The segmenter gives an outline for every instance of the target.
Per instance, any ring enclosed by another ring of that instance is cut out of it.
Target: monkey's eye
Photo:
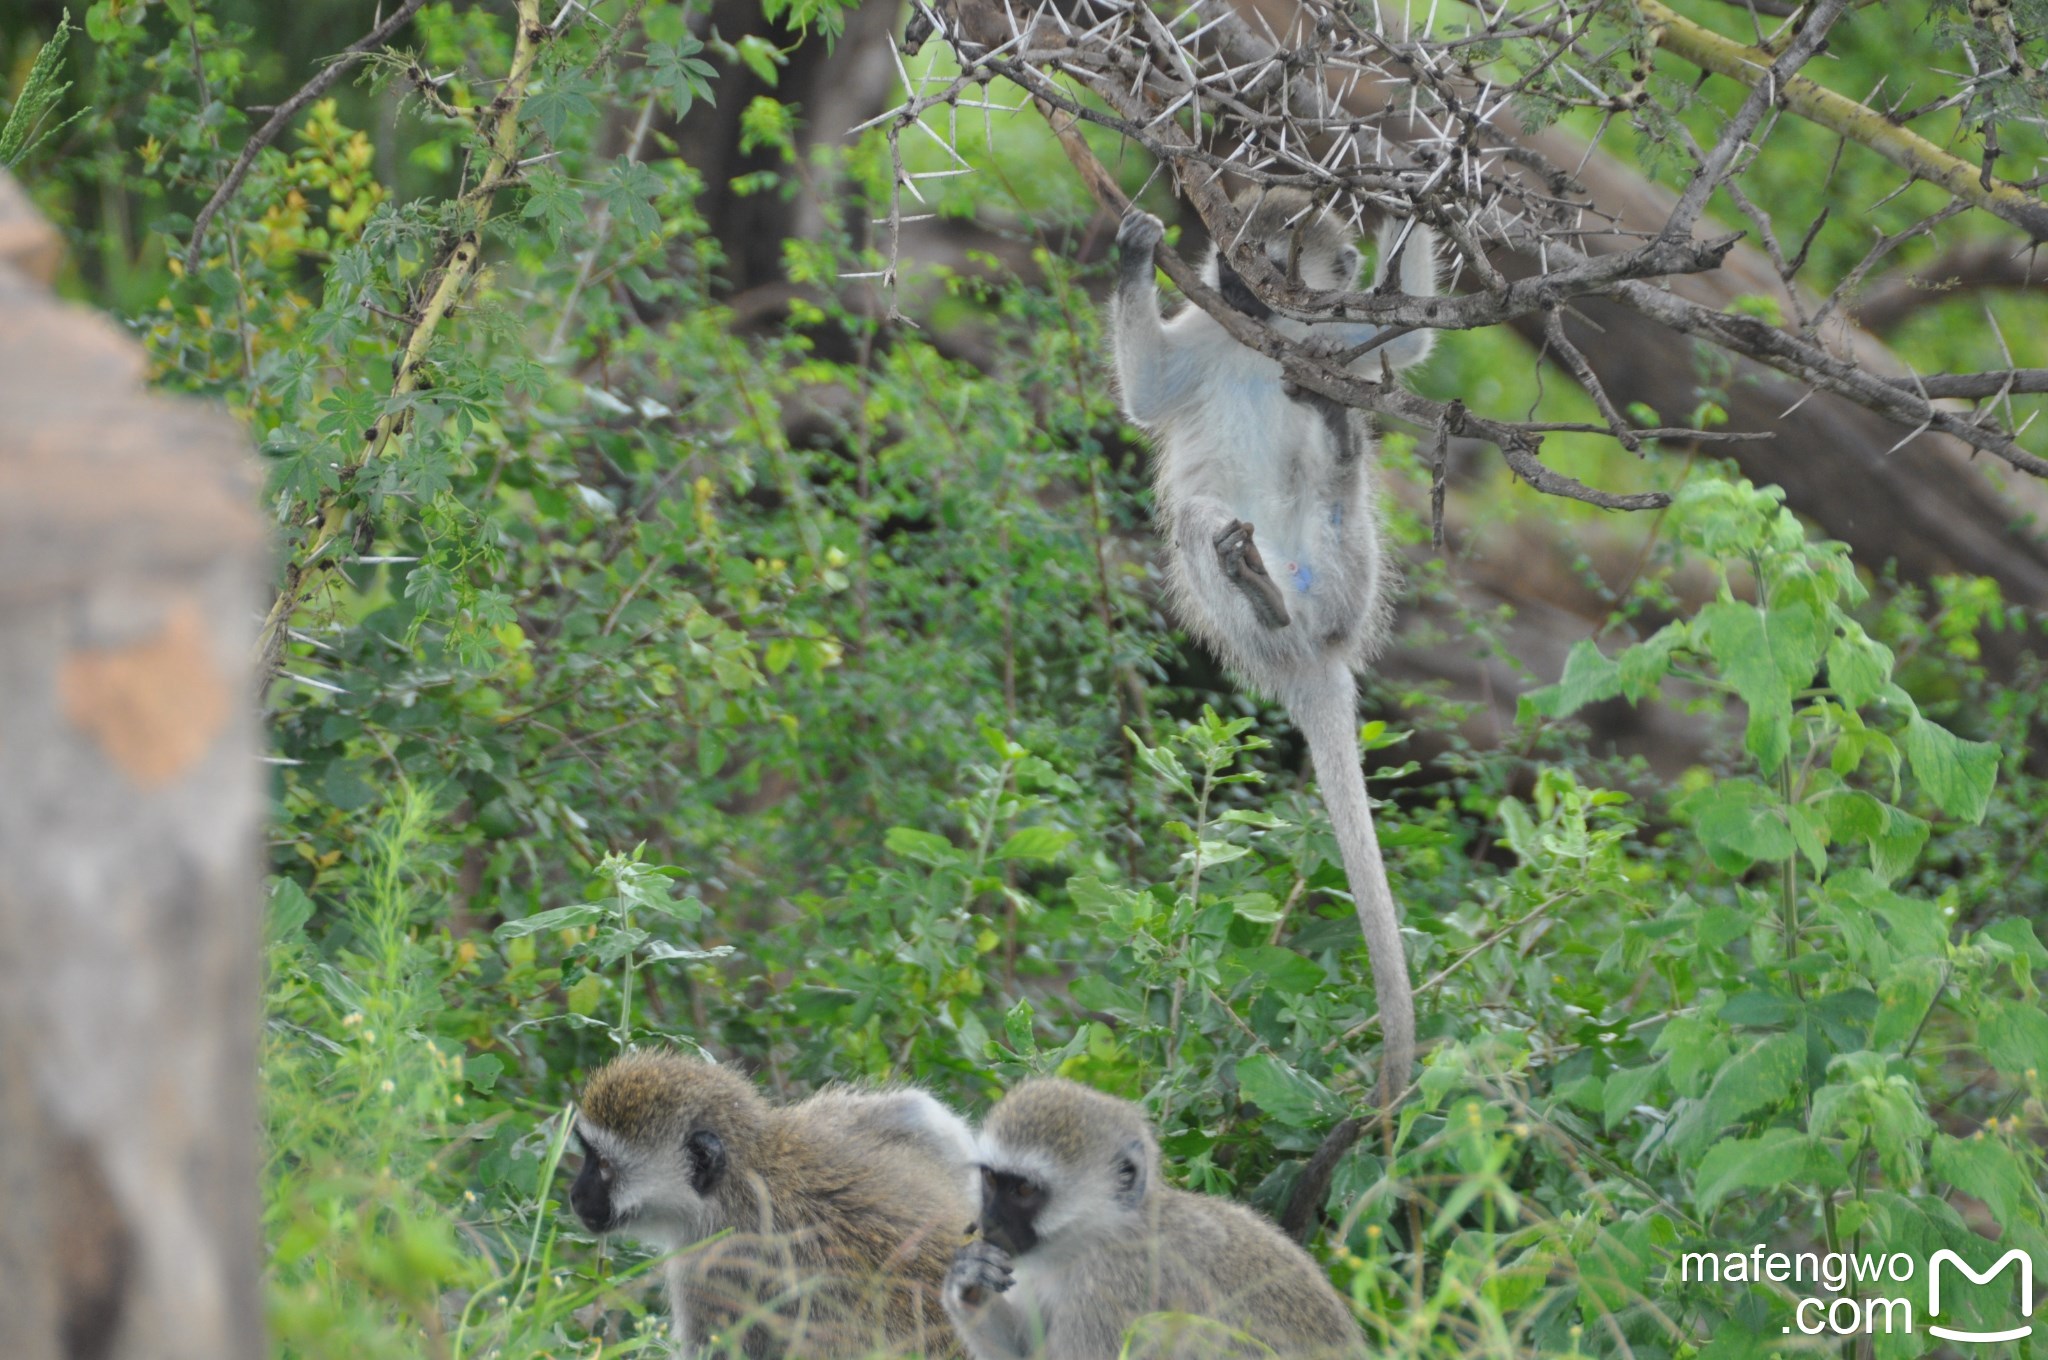
[[[1013,1190],[1013,1197],[1017,1202],[1026,1204],[1034,1202],[1040,1194],[1040,1187],[1034,1182],[1020,1178],[1016,1183]]]

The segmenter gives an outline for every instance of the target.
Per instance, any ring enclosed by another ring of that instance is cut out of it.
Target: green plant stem
[[[519,144],[519,114],[543,43],[553,35],[540,19],[540,0],[517,0],[514,54],[504,86],[489,106],[489,155],[482,175],[456,202],[469,224],[443,252],[428,277],[436,280],[399,354],[386,407],[344,466],[336,488],[322,493],[303,520],[317,525],[309,541],[287,562],[284,583],[262,623],[256,647],[259,688],[273,678],[281,663],[286,630],[318,573],[333,563],[321,556],[338,540],[346,519],[346,493],[359,470],[387,454],[400,431],[410,426],[413,396],[420,390],[425,357],[442,324],[477,273],[482,255],[482,233],[499,190],[513,182]]]
[[[1783,82],[1777,101],[1790,111],[1872,151],[1917,178],[1928,180],[1957,198],[2013,224],[2037,241],[2048,238],[2048,204],[2009,182],[1984,175],[1982,167],[1969,164],[1867,106],[1830,90],[1807,77],[1795,75]],[[1691,21],[1657,0],[1637,0],[1639,11],[1655,31],[1657,46],[1698,67],[1754,88],[1768,76],[1774,60],[1769,53],[1721,36]]]
[[[1785,858],[1781,875],[1781,919],[1785,962],[1795,996],[1804,1001],[1803,983],[1791,967],[1797,953],[1798,926],[1797,907],[1797,847]],[[1779,774],[1780,793],[1789,826],[1793,805],[1793,788],[1790,758],[1781,762]]]

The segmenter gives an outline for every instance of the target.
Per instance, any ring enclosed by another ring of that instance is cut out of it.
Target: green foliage
[[[60,69],[63,53],[73,30],[65,10],[51,38],[38,51],[19,92],[0,125],[0,168],[14,168],[82,113],[50,124],[49,116],[71,88],[71,83],[61,81]]]
[[[1281,716],[1232,691],[1167,626],[1147,560],[1143,456],[1114,415],[1087,276],[1048,244],[1087,215],[1042,126],[999,122],[961,157],[985,174],[922,180],[941,214],[999,203],[1032,227],[1029,285],[993,261],[899,274],[880,238],[892,128],[833,158],[801,150],[802,111],[771,93],[792,52],[758,37],[694,39],[684,5],[605,2],[544,45],[516,132],[523,167],[481,220],[467,180],[514,43],[497,8],[428,4],[405,59],[377,63],[263,153],[190,274],[180,268],[192,218],[250,132],[240,111],[304,77],[225,7],[96,2],[81,152],[40,188],[71,203],[97,292],[145,336],[161,381],[231,403],[259,433],[271,508],[292,570],[330,561],[296,611],[266,703],[274,767],[265,1201],[273,1330],[286,1356],[657,1353],[661,1318],[641,1255],[589,1242],[562,1206],[565,1102],[624,1043],[699,1045],[791,1095],[836,1079],[915,1079],[972,1114],[1025,1073],[1057,1071],[1147,1103],[1178,1181],[1277,1210],[1332,1127],[1370,1108],[1378,1011],[1336,849]],[[1885,590],[1841,545],[1814,541],[1773,492],[1673,459],[1646,474],[1684,484],[1604,629],[1484,748],[1471,707],[1383,684],[1364,736],[1427,1049],[1418,1096],[1338,1165],[1316,1249],[1388,1355],[1670,1357],[1783,1349],[1793,1294],[1679,1276],[1684,1251],[1911,1251],[2044,1242],[2040,884],[2048,878],[2048,791],[2024,758],[2040,742],[2041,688],[1986,683],[1982,637],[2028,624],[1982,580]],[[780,242],[788,311],[765,327],[720,285],[730,247],[707,218],[728,192],[679,159],[656,114],[700,114],[715,97],[756,152],[745,193],[846,181],[810,239]],[[1577,715],[1609,703],[1658,704],[1704,731],[1710,755],[1674,776],[1596,750]],[[1427,379],[1475,406],[1588,416],[1500,363],[1511,337],[1459,336]],[[423,346],[416,389],[391,378],[450,244],[480,222],[485,266]],[[1520,674],[1504,619],[1456,604],[1452,561],[1419,559],[1409,576],[1473,654]],[[1421,498],[1429,476],[1397,433],[1385,462]],[[1726,374],[1704,373],[1695,423],[1717,424]],[[898,147],[920,173],[959,167],[913,135]],[[1389,527],[1410,544],[1428,531],[1396,496]],[[786,6],[822,42],[838,9]],[[364,431],[396,418],[386,452],[361,460]],[[720,88],[740,68],[771,94]]]

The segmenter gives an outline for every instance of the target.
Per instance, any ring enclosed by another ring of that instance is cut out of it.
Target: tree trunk
[[[263,539],[238,427],[208,408],[144,393],[141,352],[109,323],[55,301],[42,286],[55,259],[49,233],[0,174],[0,841],[0,1287],[0,1355],[15,1360],[254,1360],[265,1353],[260,1286],[256,1077],[261,932],[257,736],[246,676],[255,610],[264,584]]]

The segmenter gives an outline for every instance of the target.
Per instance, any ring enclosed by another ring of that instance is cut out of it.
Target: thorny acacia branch
[[[1716,348],[1881,413],[1910,438],[1935,430],[2041,477],[2048,463],[2019,446],[2009,425],[2011,398],[2048,387],[2041,371],[2016,369],[1925,378],[1879,367],[1841,318],[1872,264],[1957,215],[1987,215],[2048,240],[2048,207],[2033,186],[1994,176],[1995,134],[1980,166],[1942,149],[1907,124],[1950,108],[1993,109],[1988,57],[1944,99],[1904,115],[1846,97],[1802,72],[1861,6],[1838,0],[1754,9],[1789,16],[1750,45],[1732,40],[1659,0],[1617,6],[1590,0],[1474,1],[1428,28],[1405,29],[1382,8],[1301,0],[1282,33],[1260,19],[1276,9],[1253,0],[942,0],[913,19],[910,46],[937,32],[961,58],[957,75],[919,87],[888,118],[899,129],[1006,80],[1024,89],[1100,201],[1120,212],[1122,195],[1077,134],[1082,121],[1112,130],[1156,159],[1252,290],[1278,312],[1411,328],[1466,329],[1537,316],[1550,350],[1597,405],[1607,432],[1631,449],[1648,436],[1625,419],[1629,393],[1609,391],[1560,323],[1572,299],[1599,295]],[[1815,123],[1870,151],[1954,196],[1952,207],[1881,240],[1829,299],[1807,299],[1798,285],[1820,222],[1788,257],[1765,212],[1738,182],[1786,114]],[[1567,167],[1551,166],[1527,147],[1517,112],[1587,106],[1659,136],[1650,86],[1660,52],[1669,72],[1693,83],[1717,76],[1740,84],[1740,106],[1707,146],[1679,136],[1693,173],[1657,232],[1623,233],[1620,210],[1591,200]],[[1382,287],[1336,295],[1292,288],[1261,254],[1239,246],[1231,189],[1243,185],[1300,185],[1349,214],[1361,231],[1385,212],[1429,222],[1445,238],[1464,292],[1427,300]],[[1296,384],[1438,433],[1471,435],[1495,443],[1512,469],[1539,490],[1613,509],[1659,506],[1661,494],[1600,492],[1547,468],[1538,455],[1547,425],[1498,419],[1349,374],[1227,307],[1180,258],[1162,251],[1161,266],[1186,295],[1244,343],[1278,360]],[[1677,279],[1718,269],[1738,237],[1705,224],[1710,201],[1723,191],[1766,243],[1796,317],[1790,326],[1691,302]],[[1511,254],[1537,265],[1509,280],[1497,264]],[[2009,30],[1992,38],[2017,52]]]

